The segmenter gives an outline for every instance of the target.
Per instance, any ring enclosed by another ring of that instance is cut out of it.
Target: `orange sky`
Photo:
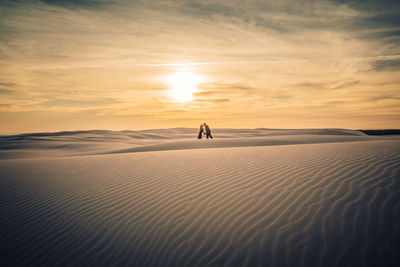
[[[336,1],[258,1],[65,1],[9,1],[0,5],[0,133],[8,133],[90,129],[139,129],[179,127],[196,127],[205,120],[213,127],[324,128],[400,128],[400,36],[396,1],[351,1],[347,4]]]

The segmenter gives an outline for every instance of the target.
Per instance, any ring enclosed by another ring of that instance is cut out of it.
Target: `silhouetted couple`
[[[211,138],[213,138],[211,134],[211,131],[209,127],[206,123],[204,123],[200,125],[200,131],[199,129],[198,139],[202,139],[203,134],[206,135],[207,140],[209,138],[213,139]]]

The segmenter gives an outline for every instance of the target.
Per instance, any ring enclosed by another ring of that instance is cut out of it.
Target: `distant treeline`
[[[399,135],[400,133],[400,129],[384,129],[380,130],[358,130],[368,135]]]

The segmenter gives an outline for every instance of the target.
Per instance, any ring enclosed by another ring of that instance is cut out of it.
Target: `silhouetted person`
[[[204,125],[206,133],[206,137],[207,139],[210,138],[212,139],[213,138],[211,134],[211,131],[209,127],[205,122]]]
[[[200,131],[199,129],[198,139],[202,139],[202,138],[204,131],[203,125],[200,125]]]

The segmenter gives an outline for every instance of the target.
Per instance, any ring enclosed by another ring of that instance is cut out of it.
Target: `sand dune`
[[[155,133],[109,132],[30,136],[29,138],[45,138],[50,147],[42,151],[57,151],[56,143],[75,142],[77,146],[66,149],[71,153],[75,148],[77,156],[66,156],[65,151],[54,157],[47,157],[43,154],[30,154],[29,158],[0,160],[0,237],[0,266],[274,266],[398,266],[400,262],[398,251],[400,243],[400,138],[372,138],[350,131],[347,135],[340,131],[304,133],[265,135],[270,130],[238,131],[239,134],[249,134],[247,138],[237,136],[233,131],[221,132],[231,136],[212,140],[221,143],[214,148],[193,149],[182,135],[190,134],[180,129],[163,131],[163,138],[146,135]],[[129,153],[135,144],[127,141],[127,135],[135,135],[133,143],[142,138],[137,147],[165,145],[165,150],[142,153]],[[95,155],[80,156],[88,139],[92,139],[96,146],[87,145]],[[168,148],[173,144],[181,144],[180,151]],[[8,152],[30,149],[26,148],[8,148]],[[113,149],[112,143],[119,146],[120,153]],[[110,143],[106,135],[115,135]],[[234,148],[235,142],[246,145]],[[98,147],[103,147],[106,154],[102,154]]]
[[[197,140],[197,129],[183,128],[175,128],[173,129],[166,129],[135,131],[106,131],[102,130],[44,133],[36,133],[5,136],[0,136],[0,159],[11,158],[24,158],[58,156],[69,156],[103,154],[110,153],[123,153],[153,151],[187,149],[258,146],[317,143],[343,142],[350,141],[386,140],[392,137],[370,137],[359,131],[340,129],[317,129],[295,130],[263,129],[213,129],[214,138],[212,142],[205,140]]]

